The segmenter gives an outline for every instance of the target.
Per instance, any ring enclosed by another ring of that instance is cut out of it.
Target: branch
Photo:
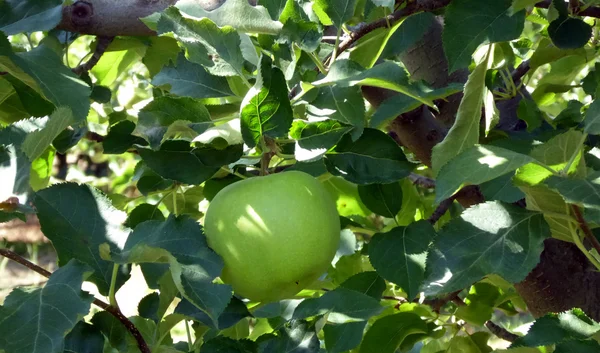
[[[583,216],[579,207],[575,205],[571,205],[571,208],[579,225],[580,228],[583,232],[586,238],[591,244],[594,249],[600,254],[600,243],[591,230],[588,225]]]
[[[151,352],[147,344],[143,338],[140,332],[136,327],[118,308],[110,306],[110,305],[98,299],[94,299],[93,304],[112,314],[114,316],[121,322],[136,340],[139,350],[143,353],[151,353]],[[12,251],[5,249],[0,249],[0,255],[10,259],[48,278],[52,275],[52,273],[41,267],[25,259]]]
[[[108,47],[115,37],[97,36],[98,41],[96,47],[93,53],[91,58],[86,62],[72,69],[73,72],[79,76],[87,72],[93,68],[98,62]]]
[[[439,9],[448,5],[452,0],[416,0],[408,2],[405,7],[383,18],[365,25],[355,31],[350,33],[349,37],[341,43],[337,53],[338,55],[348,49],[358,40],[369,33],[379,28],[387,27],[395,24],[395,23],[403,18],[422,11],[429,12]],[[328,63],[330,58],[329,56],[325,62]]]
[[[435,180],[432,179],[418,174],[412,173],[408,176],[408,178],[413,184],[426,188],[431,189],[435,188]]]
[[[575,15],[591,17],[600,18],[600,7],[589,7],[581,11],[576,11],[579,9],[573,9]],[[545,9],[549,8],[552,2],[552,0],[545,0],[535,4],[535,7],[541,8],[545,8]]]
[[[525,76],[529,71],[531,69],[529,60],[525,60],[511,73],[512,79],[516,86],[517,85],[518,85],[524,75]]]

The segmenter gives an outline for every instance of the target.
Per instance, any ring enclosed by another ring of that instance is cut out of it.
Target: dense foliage
[[[600,150],[596,147],[600,133],[600,69],[598,58],[600,3],[594,0],[331,0],[123,1],[0,0],[0,202],[0,222],[17,222],[35,216],[58,255],[58,269],[51,274],[4,248],[0,253],[50,278],[44,286],[15,288],[0,307],[0,353],[110,352],[299,353],[492,352],[600,352]],[[232,183],[290,170],[304,171],[318,180],[336,203],[342,228],[338,250],[328,270],[301,292],[277,302],[257,302],[241,297],[220,279],[224,260],[209,247],[203,231],[204,214],[217,193]],[[140,266],[149,292],[138,304],[136,316],[124,316],[114,295],[129,279],[133,266]],[[80,289],[85,281],[97,286],[96,296]],[[183,338],[175,334],[176,326],[185,328]]]

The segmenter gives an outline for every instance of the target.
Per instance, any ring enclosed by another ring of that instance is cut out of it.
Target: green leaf
[[[532,131],[537,128],[539,128],[544,120],[543,113],[539,109],[537,105],[533,100],[529,99],[522,99],[519,103],[517,111],[517,115],[519,119],[524,120],[527,124],[527,131],[531,132]]]
[[[42,155],[36,159],[32,161],[31,166],[29,182],[31,187],[33,191],[37,191],[44,188],[48,186],[51,176],[53,172],[53,165],[54,159],[56,152],[51,146],[44,151]]]
[[[531,94],[533,98],[540,106],[547,105],[554,101],[554,100],[557,95],[555,91],[557,87],[561,88],[559,93],[561,93],[572,89],[571,84],[588,64],[588,58],[581,55],[570,55],[557,60],[550,64],[550,72],[545,74],[538,82],[537,86]]]
[[[52,113],[55,108],[53,104],[44,98],[44,96],[23,82],[10,75],[5,75],[6,81],[10,83],[24,108],[31,116],[38,117],[43,117]]]
[[[177,60],[178,54],[182,51],[178,44],[177,40],[171,37],[164,36],[158,37],[150,37],[144,38],[150,42],[142,61],[147,67],[151,77],[154,77],[163,67],[171,62],[175,63]]]
[[[320,344],[316,333],[313,327],[309,327],[308,323],[302,320],[293,320],[290,324],[279,330],[278,336],[272,339],[264,341],[259,344],[259,353],[279,353],[283,352],[314,353],[318,353],[320,349]]]
[[[542,214],[517,207],[496,202],[488,202],[470,208],[463,212],[460,217],[452,220],[443,228],[435,239],[433,247],[428,256],[425,289],[426,295],[448,293],[462,289],[490,274],[496,274],[513,283],[523,280],[539,261],[539,257],[543,249],[543,242],[550,234],[550,230]]]
[[[366,271],[357,274],[349,278],[339,285],[345,288],[360,292],[367,295],[379,300],[386,288],[386,284],[383,278],[382,278],[374,271]]]
[[[182,0],[177,2],[176,7],[185,13],[193,17],[200,18],[206,17],[210,19],[220,27],[230,26],[241,32],[249,33],[276,34],[280,31],[282,26],[280,22],[272,21],[268,11],[263,6],[252,6],[245,0],[229,0],[221,5],[219,8],[212,11],[205,11],[197,4],[196,0]]]
[[[152,292],[141,299],[138,305],[138,312],[141,317],[152,320],[156,322],[160,321],[160,319],[157,315],[159,307],[160,301],[160,297],[158,292]]]
[[[366,333],[360,348],[360,353],[394,353],[410,335],[417,334],[424,334],[428,332],[427,323],[414,313],[399,313],[383,317],[376,321]]]
[[[600,344],[596,341],[592,340],[588,340],[582,341],[577,340],[575,341],[571,341],[565,342],[558,344],[555,348],[554,353],[594,353],[600,351]]]
[[[127,234],[121,225],[126,217],[125,213],[117,210],[113,207],[107,197],[98,190],[88,185],[80,185],[73,183],[63,183],[51,186],[36,193],[34,203],[37,210],[42,232],[52,243],[57,252],[59,266],[64,266],[72,259],[76,259],[86,264],[95,272],[87,279],[95,284],[101,294],[107,295],[111,281],[113,268],[113,263],[102,259],[99,250],[100,245],[104,244],[112,249],[116,249],[122,246],[127,238]],[[116,284],[116,289],[120,287],[128,277],[119,271]]]
[[[83,321],[79,321],[65,338],[64,352],[71,353],[86,353],[103,352],[105,339],[102,333],[98,328]]]
[[[381,58],[386,59],[396,56],[404,52],[418,42],[432,25],[435,20],[435,15],[429,12],[421,12],[410,16],[403,21],[401,25],[392,35],[388,40],[382,53],[381,54]]]
[[[481,282],[475,284],[471,287],[467,296],[464,300],[466,305],[458,307],[455,313],[457,317],[473,325],[483,326],[487,321],[492,319],[492,315],[497,304],[497,301],[501,294],[499,289],[495,286],[488,283]]]
[[[349,323],[337,324],[327,323],[323,329],[324,333],[325,347],[327,348],[327,352],[332,353],[339,353],[348,351],[358,346],[362,340],[366,323],[367,322],[347,322]]]
[[[376,29],[368,33],[357,41],[354,45],[349,57],[353,61],[366,68],[371,68],[376,64],[391,37],[398,29],[402,25],[403,21],[399,21],[390,28],[384,27]]]
[[[407,294],[410,301],[417,296],[420,291],[420,287],[425,279],[425,264],[429,245],[435,236],[435,231],[431,225],[426,221],[420,221],[411,224],[407,227],[397,227],[386,233],[379,233],[374,236],[369,244],[368,250],[370,262],[380,275],[387,280],[395,283],[401,287]]]
[[[507,203],[513,203],[525,198],[525,194],[513,184],[512,180],[514,175],[513,173],[508,173],[504,175],[485,182],[478,185],[485,200],[492,201],[501,201]]]
[[[174,123],[178,121],[185,121],[193,124],[194,128],[198,133],[202,133],[206,129],[213,124],[208,110],[200,100],[187,97],[162,96],[157,98],[141,109],[138,115],[138,121],[135,129],[133,135],[142,137],[149,142],[152,149],[158,149],[169,127]]]
[[[452,2],[447,6],[444,18],[443,44],[449,67],[447,72],[451,73],[459,69],[468,67],[471,61],[471,57],[480,44],[510,41],[519,37],[524,27],[525,11],[521,11],[511,16],[510,11],[512,0],[496,0],[492,2],[484,2],[476,0],[460,0]]]
[[[285,7],[291,2],[288,0],[258,0],[258,4],[265,7],[274,21],[278,20],[284,11]]]
[[[124,120],[118,122],[110,127],[109,131],[102,143],[104,154],[121,154],[126,152],[135,144],[145,145],[147,142],[139,137],[132,135],[136,127],[135,123],[128,120]]]
[[[207,60],[205,55],[209,55],[213,59],[208,61],[211,65],[204,65],[210,73],[219,76],[244,76],[243,69],[244,59],[242,55],[240,36],[234,28],[227,26],[220,28],[212,21],[207,18],[196,20],[189,18],[184,18],[176,7],[170,7],[161,13],[161,17],[157,25],[157,33],[160,34],[172,33],[183,45],[186,49],[188,53],[190,61],[200,64],[204,64]],[[198,52],[197,46],[204,46],[204,57],[196,61],[193,54]]]
[[[518,153],[499,147],[488,145],[476,145],[461,153],[443,166],[438,174],[436,182],[436,204],[450,197],[463,185],[478,185],[492,180],[513,171],[526,164],[535,162],[535,159],[523,154]]]
[[[247,94],[242,104],[241,115],[241,130],[244,141],[248,146],[253,147],[262,142],[265,136],[272,138],[287,136],[289,130],[292,124],[293,114],[290,102],[288,96],[288,91],[285,78],[282,71],[278,68],[272,66],[272,62],[270,58],[263,55],[259,67],[259,75],[254,86]]]
[[[157,86],[170,85],[169,91],[174,95],[196,98],[215,98],[231,96],[233,95],[225,78],[211,75],[200,65],[191,62],[185,59],[183,55],[179,55],[175,66],[171,65],[165,66],[152,80],[153,85]]]
[[[301,120],[297,120],[293,122],[290,132],[290,136],[298,141],[299,146],[305,149],[328,149],[336,145],[345,134],[352,130],[352,127],[343,124],[334,120],[327,120],[318,122],[310,123]]]
[[[88,277],[90,270],[85,264],[72,260],[53,273],[48,282],[43,288],[27,289],[17,288],[8,295],[0,309],[0,330],[3,334],[0,338],[0,348],[7,353],[62,353],[65,336],[76,324],[82,317],[88,314],[93,297],[87,293],[81,291],[82,282]]]
[[[293,319],[301,319],[328,314],[328,322],[339,323],[362,321],[366,321],[371,317],[377,315],[382,312],[384,308],[380,305],[379,300],[362,293],[342,287],[339,287],[334,290],[327,292],[318,298],[309,298],[301,302],[295,310],[293,315]]]
[[[307,108],[307,115],[312,118],[319,119],[327,118],[336,120],[346,124],[361,128],[365,126],[365,103],[361,91],[359,87],[347,87],[329,86],[320,88],[316,97]]]
[[[309,17],[305,12],[298,2],[292,0],[288,0],[282,13],[280,19],[284,25],[279,37],[278,42],[289,43],[287,44],[295,43],[303,50],[307,52],[315,52],[321,43],[322,36],[322,32],[319,28],[319,23],[311,22]],[[272,2],[280,0],[267,0]]]
[[[584,121],[584,132],[588,134],[600,135],[600,99],[595,99],[591,104],[585,114]]]
[[[453,337],[447,350],[446,353],[488,353],[492,351],[492,349],[484,343],[486,349],[482,349],[482,348],[474,338],[473,335],[467,337],[463,336],[457,336]],[[481,334],[488,335],[490,334],[482,332],[477,332]]]
[[[47,31],[56,27],[62,19],[62,0],[44,0],[40,1],[36,0],[31,1],[11,0],[0,1],[0,31],[7,35],[12,35],[25,32]]]
[[[202,228],[197,222],[186,216],[175,217],[171,215],[166,221],[147,221],[138,225],[128,238],[122,251],[116,250],[111,251],[111,258],[118,263],[169,262],[174,282],[184,297],[206,313],[216,325],[217,319],[229,302],[231,297],[231,286],[214,284],[213,279],[220,275],[223,265],[222,259],[208,247]]]
[[[54,104],[57,108],[63,106],[71,108],[75,121],[82,121],[86,119],[90,106],[89,98],[91,90],[89,86],[81,80],[68,68],[62,62],[61,58],[51,49],[44,45],[40,45],[30,51],[15,54],[10,51],[10,45],[5,38],[0,36],[0,57],[5,56],[4,60],[0,58],[0,71],[7,72],[33,89]]]
[[[32,161],[40,157],[57,136],[65,129],[76,121],[71,111],[68,107],[60,107],[50,116],[47,124],[41,129],[28,134],[23,143],[21,148],[28,157]]]
[[[204,312],[200,310],[187,300],[183,299],[177,306],[175,309],[175,313],[181,314],[203,323],[204,324],[217,330],[223,330],[231,327],[238,323],[241,320],[252,315],[248,310],[244,302],[237,298],[233,297],[223,312],[218,318],[216,327],[208,315]]]
[[[189,142],[184,141],[174,140],[163,143],[158,151],[154,151],[150,149],[138,147],[139,154],[148,167],[164,178],[179,181],[186,184],[195,185],[202,183],[210,178],[223,166],[236,161],[242,156],[242,145],[237,145],[229,146],[222,150],[219,150],[208,146],[195,148],[191,147]]]
[[[396,183],[382,184],[358,185],[358,192],[361,200],[370,210],[377,214],[385,217],[394,219],[400,210],[402,205],[402,189],[399,183],[395,182]]]
[[[414,166],[407,161],[401,149],[392,138],[381,131],[373,129],[365,129],[361,137],[354,142],[349,135],[345,135],[334,149],[326,154],[325,161],[328,171],[334,175],[340,176],[353,183],[358,184],[387,183],[395,182],[409,175]]]
[[[332,21],[333,25],[339,29],[341,29],[341,26],[350,19],[354,15],[354,11],[356,0],[315,0],[313,4],[313,9],[317,12],[322,12],[326,14],[328,18]]]
[[[248,339],[236,340],[222,336],[218,336],[205,342],[201,347],[202,353],[256,353],[256,343]]]
[[[143,203],[138,205],[129,213],[124,225],[134,230],[136,226],[141,223],[150,220],[164,221],[165,218],[161,210],[158,209],[157,205],[154,205],[146,203]]]
[[[58,153],[64,154],[71,148],[75,146],[86,134],[89,131],[87,126],[87,122],[85,122],[78,126],[71,125],[71,127],[64,130],[53,140],[52,144]]]
[[[558,191],[562,195],[566,202],[574,204],[580,204],[587,208],[600,209],[600,172],[596,172],[588,177],[587,179],[573,179],[556,176],[551,176],[544,181],[550,188]]]
[[[151,192],[161,190],[165,190],[173,186],[173,181],[163,178],[155,172],[146,166],[146,164],[141,160],[136,166],[136,175],[139,175],[139,179],[137,181],[137,188],[143,195],[147,195]]]
[[[441,168],[452,159],[479,142],[479,130],[484,96],[486,91],[485,80],[487,71],[491,66],[493,62],[493,50],[488,50],[487,54],[469,76],[464,91],[464,95],[459,106],[455,122],[442,142],[434,146],[432,153],[432,167],[435,174],[439,173]],[[494,1],[494,4],[505,2],[505,0]],[[460,0],[459,2],[464,2],[464,0]]]
[[[565,49],[575,49],[584,47],[591,38],[592,32],[592,27],[581,19],[577,18],[559,17],[550,23],[548,29],[548,33],[553,42],[558,48]]]
[[[560,314],[551,313],[537,319],[533,324],[525,336],[521,337],[514,342],[512,347],[526,346],[531,347],[550,345],[572,340],[577,340],[588,339],[600,331],[600,324],[590,320],[580,309],[574,309]]]

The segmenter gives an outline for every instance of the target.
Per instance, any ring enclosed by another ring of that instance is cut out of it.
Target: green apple
[[[326,271],[336,252],[340,237],[340,224],[335,202],[325,188],[313,176],[297,171],[290,171],[262,177],[256,177],[234,183],[219,191],[210,204],[205,216],[204,229],[210,247],[223,258],[225,265],[221,276],[224,282],[231,284],[236,293],[252,300],[266,302],[289,298],[308,286]]]

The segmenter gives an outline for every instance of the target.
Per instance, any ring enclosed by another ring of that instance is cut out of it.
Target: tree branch
[[[575,205],[570,205],[573,212],[581,230],[582,230],[586,238],[590,243],[593,248],[600,254],[600,243],[591,230],[588,225],[583,216],[579,207]]]
[[[408,178],[413,184],[426,188],[431,189],[435,188],[435,180],[432,179],[418,174],[412,173],[408,176]]]
[[[591,17],[600,18],[600,7],[589,7],[581,11],[577,11],[579,9],[572,9],[577,12],[573,14],[580,16],[584,16]],[[535,7],[542,8],[549,8],[552,2],[552,0],[545,0],[536,4]]]
[[[121,322],[136,340],[139,350],[143,353],[152,353],[137,327],[117,308],[110,305],[98,299],[94,299],[93,304],[112,314],[115,317]],[[25,259],[12,251],[5,249],[0,249],[0,255],[10,259],[48,278],[52,275],[52,273],[41,267]]]
[[[516,86],[517,85],[519,84],[523,76],[525,76],[529,71],[531,69],[529,60],[525,60],[511,73],[512,79]]]
[[[513,342],[517,340],[519,337],[518,335],[512,333],[500,326],[491,321],[486,321],[485,325],[491,333],[500,338],[504,340],[509,342]]]
[[[75,74],[79,76],[84,73],[90,70],[97,64],[104,53],[108,47],[115,37],[113,35],[112,37],[98,36],[97,39],[98,39],[96,47],[93,53],[91,58],[86,62],[72,69]]]

